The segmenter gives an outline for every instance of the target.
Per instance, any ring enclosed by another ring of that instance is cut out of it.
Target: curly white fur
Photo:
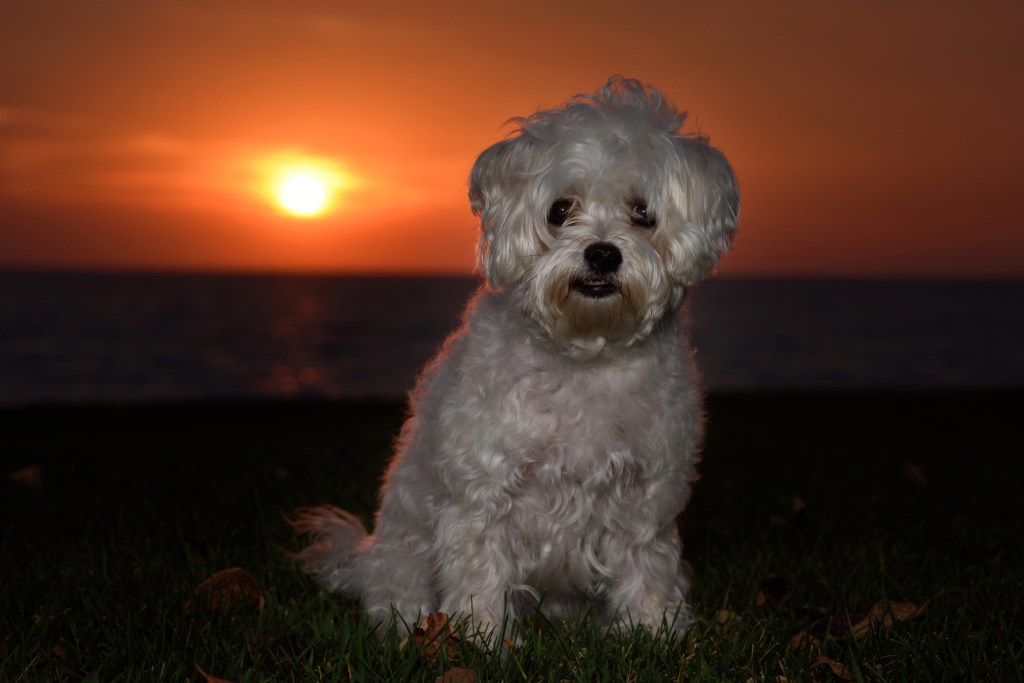
[[[690,619],[684,596],[688,589],[675,520],[689,498],[703,430],[698,376],[678,320],[686,288],[706,276],[732,241],[739,209],[738,189],[728,162],[701,137],[677,132],[685,118],[652,87],[616,77],[594,94],[577,96],[560,108],[519,119],[519,133],[491,147],[479,156],[470,177],[470,203],[482,220],[478,262],[489,283],[470,301],[463,323],[424,372],[411,398],[412,407],[387,474],[372,536],[351,514],[329,507],[299,510],[292,522],[298,532],[312,534],[314,542],[296,555],[321,586],[361,600],[372,621],[411,627],[419,616],[438,611],[470,615],[484,631],[537,605],[555,619],[592,609],[608,622],[685,630]]]

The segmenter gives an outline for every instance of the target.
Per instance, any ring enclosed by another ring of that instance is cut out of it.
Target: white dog
[[[477,259],[487,282],[469,303],[463,323],[421,375],[383,487],[373,535],[351,514],[329,507],[300,510],[292,521],[297,532],[313,534],[314,542],[296,555],[321,586],[361,600],[372,621],[411,628],[420,616],[439,611],[468,617],[485,632],[536,607],[556,619],[593,610],[605,623],[685,630],[690,620],[676,517],[689,499],[702,433],[701,397],[691,352],[679,327],[685,290],[706,276],[732,242],[739,210],[738,186],[726,159],[701,136],[677,132],[685,119],[655,88],[616,77],[592,95],[578,95],[561,108],[518,119],[519,133],[484,150],[471,171],[469,196],[482,228]]]

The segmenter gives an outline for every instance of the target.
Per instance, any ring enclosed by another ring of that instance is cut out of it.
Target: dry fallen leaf
[[[292,658],[297,657],[301,649],[298,638],[295,634],[288,634],[283,636],[269,637],[249,647],[249,654],[255,659],[262,662],[264,671],[272,677],[277,677],[280,673],[290,671]]]
[[[892,602],[887,605],[882,603],[875,604],[865,618],[852,625],[850,632],[854,639],[859,640],[875,630],[890,630],[893,624],[916,618],[922,615],[924,611],[924,606],[919,606],[911,603],[899,602]]]
[[[196,589],[193,596],[187,601],[184,608],[187,614],[196,609],[202,609],[212,612],[233,608],[247,603],[262,609],[265,600],[254,576],[245,570],[236,567],[220,571],[204,580]]]
[[[43,471],[41,466],[37,465],[30,465],[14,471],[8,472],[6,476],[14,484],[22,488],[34,491],[40,491],[43,486]]]
[[[206,672],[196,663],[196,668],[200,674],[204,679],[205,683],[233,683],[225,679],[218,678],[211,675]]]
[[[715,618],[716,624],[720,626],[735,625],[742,625],[743,619],[736,613],[725,609],[717,611]]]
[[[828,666],[834,676],[843,681],[854,681],[857,679],[842,663],[820,654],[811,666],[812,670],[823,665]],[[812,677],[817,678],[812,672]]]
[[[773,577],[762,582],[760,589],[755,599],[755,606],[760,607],[767,605],[772,608],[777,608],[789,598],[789,583],[787,579],[780,577]]]
[[[809,633],[807,631],[801,630],[789,640],[789,646],[797,650],[803,650],[809,648],[820,649],[820,641]]]
[[[921,488],[928,488],[928,480],[923,470],[918,464],[911,462],[907,462],[903,468],[903,474],[905,478],[919,486]]]
[[[770,527],[790,526],[793,533],[798,536],[802,534],[808,514],[808,505],[806,500],[800,495],[793,495],[791,498],[791,510],[789,516],[773,513],[768,516],[768,523]]]
[[[726,609],[722,609],[717,612],[715,616],[715,623],[718,630],[727,637],[735,637],[744,628],[745,623],[742,617],[736,613]]]
[[[414,645],[427,660],[433,662],[442,654],[451,662],[455,657],[455,647],[460,640],[459,636],[451,627],[446,613],[429,613],[415,628],[412,634],[401,642],[400,649],[404,649],[410,644]]]
[[[472,669],[456,667],[448,670],[435,679],[435,683],[476,683],[477,679],[477,673]]]
[[[918,617],[923,615],[925,609],[925,605],[916,605],[912,603],[902,602],[890,602],[888,605],[888,610],[896,622],[904,622]]]
[[[923,614],[924,606],[901,602],[894,602],[886,604],[876,603],[868,613],[855,613],[848,615],[825,616],[812,624],[807,635],[815,640],[829,636],[839,639],[851,637],[859,641],[872,632],[890,630],[894,624],[916,618]],[[797,638],[802,632],[790,640],[792,646]]]
[[[849,637],[854,626],[867,620],[868,615],[863,613],[854,613],[849,615],[829,615],[817,620],[811,625],[809,630],[812,635],[817,638],[824,638],[830,636],[839,639]]]

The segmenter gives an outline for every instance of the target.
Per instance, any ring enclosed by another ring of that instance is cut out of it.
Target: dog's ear
[[[469,182],[469,197],[473,213],[482,218],[488,205],[493,206],[509,185],[509,178],[513,171],[510,167],[512,159],[512,148],[518,138],[509,138],[492,145],[480,154],[472,166]]]
[[[675,178],[670,191],[673,196],[672,204],[678,213],[679,227],[670,237],[671,268],[685,284],[692,285],[704,278],[717,266],[720,255],[730,248],[737,228],[740,209],[739,189],[733,170],[723,154],[711,146],[704,136],[675,136],[672,140],[678,162],[671,174]]]
[[[537,255],[544,246],[537,236],[535,221],[528,213],[529,203],[526,196],[529,177],[530,146],[533,142],[521,135],[498,142],[480,154],[473,166],[470,176],[469,194],[472,210],[480,219],[481,232],[477,252],[478,267],[492,288],[499,289],[520,279],[529,267],[530,255]]]

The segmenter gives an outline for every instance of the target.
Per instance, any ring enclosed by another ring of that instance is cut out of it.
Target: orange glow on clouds
[[[613,73],[650,81],[690,114],[688,130],[706,132],[736,167],[744,207],[735,251],[722,260],[723,275],[884,275],[1024,277],[1024,226],[1018,204],[1024,173],[1024,89],[1008,87],[1024,70],[1024,4],[1017,2],[862,3],[664,3],[642,6],[644,33],[623,41],[621,5],[526,2],[514,15],[496,5],[458,0],[450,13],[413,0],[360,4],[300,0],[295,3],[47,0],[0,5],[0,44],[14,69],[0,70],[0,267],[322,270],[336,272],[470,272],[477,235],[465,185],[474,157],[509,132],[503,122],[600,86]]]

